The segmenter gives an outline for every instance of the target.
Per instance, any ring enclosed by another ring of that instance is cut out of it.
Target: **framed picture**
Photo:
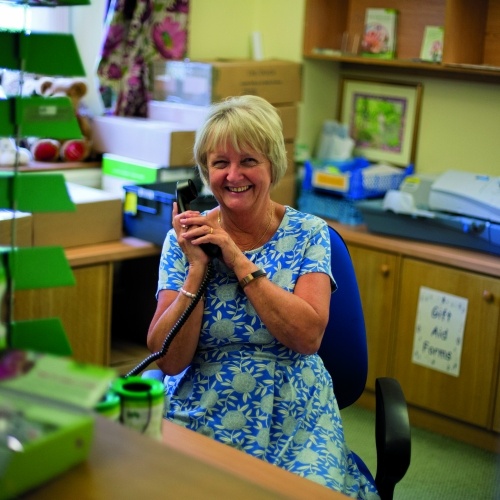
[[[339,114],[339,121],[348,126],[350,136],[355,142],[354,153],[375,162],[386,162],[399,166],[406,166],[414,162],[422,93],[422,84],[414,83],[370,80],[345,77],[341,82]]]

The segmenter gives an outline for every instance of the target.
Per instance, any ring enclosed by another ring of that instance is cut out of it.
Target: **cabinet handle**
[[[482,295],[484,300],[489,303],[493,302],[494,300],[494,295],[491,291],[487,290],[484,290]]]
[[[387,264],[382,264],[380,268],[380,269],[382,276],[387,277],[390,273],[390,266]]]

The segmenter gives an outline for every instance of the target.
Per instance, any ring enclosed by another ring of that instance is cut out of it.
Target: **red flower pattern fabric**
[[[173,59],[183,59],[187,51],[187,36],[189,8],[189,0],[112,0],[108,12],[105,24],[105,33],[97,69],[101,94],[109,113],[113,115],[147,117],[147,103],[150,98],[149,91],[151,84],[150,66],[154,61]]]

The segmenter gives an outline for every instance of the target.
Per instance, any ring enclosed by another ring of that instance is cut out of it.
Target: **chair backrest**
[[[338,288],[332,295],[330,306],[330,317],[319,352],[325,366],[332,378],[336,397],[340,409],[347,407],[356,401],[360,396],[365,388],[368,365],[366,335],[364,318],[358,286],[354,269],[348,249],[343,239],[335,229],[329,227],[331,246],[331,269]]]

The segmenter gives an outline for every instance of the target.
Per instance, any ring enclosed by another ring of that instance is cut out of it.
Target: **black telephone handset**
[[[198,197],[198,193],[195,184],[191,179],[180,181],[178,181],[176,185],[176,198],[179,214],[190,209],[190,202]],[[215,244],[205,243],[200,246],[211,259],[220,257],[221,251],[219,247]]]

